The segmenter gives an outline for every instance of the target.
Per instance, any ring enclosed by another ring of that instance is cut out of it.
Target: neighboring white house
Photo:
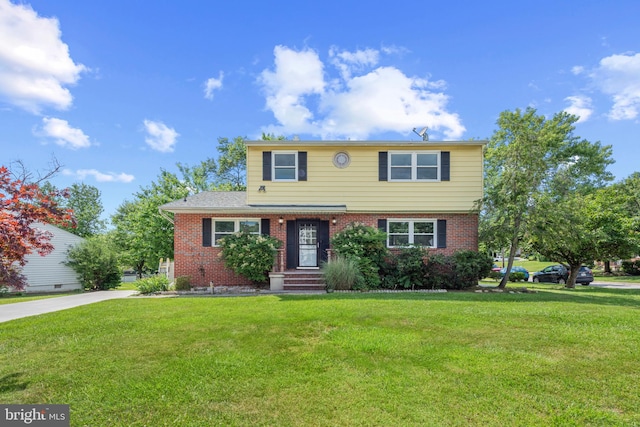
[[[27,286],[24,291],[29,293],[44,292],[60,292],[81,289],[83,288],[74,270],[64,264],[67,259],[67,252],[69,248],[83,242],[83,238],[66,231],[53,225],[41,223],[36,223],[32,227],[50,232],[52,235],[50,242],[54,247],[52,252],[45,256],[41,256],[36,252],[26,256],[27,264],[23,267],[22,274],[27,278]]]

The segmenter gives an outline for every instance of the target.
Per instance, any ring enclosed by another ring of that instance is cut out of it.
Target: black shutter
[[[378,229],[386,233],[387,231],[387,220],[385,219],[378,219]]]
[[[324,262],[328,261],[328,256],[327,249],[329,249],[330,238],[329,235],[329,221],[321,220],[319,224],[318,233],[319,252],[320,251],[319,257],[320,262]]]
[[[212,245],[212,219],[210,218],[202,218],[202,246],[205,247],[211,247]]]
[[[438,220],[437,223],[437,247],[440,248],[446,248],[447,246],[446,240],[447,236],[447,232],[446,228],[447,222],[446,220]]]
[[[261,219],[261,234],[265,236],[269,236],[270,234],[270,220],[267,218],[263,218],[265,219]]]
[[[388,168],[388,153],[386,152],[379,152],[379,181],[388,181],[388,172],[387,174]]]
[[[296,235],[296,220],[288,220],[286,223],[286,266],[287,269],[294,269],[298,266],[296,261],[297,257],[296,242],[297,242]]]
[[[450,152],[444,151],[442,152],[441,153],[441,181],[450,181]]]
[[[298,180],[301,181],[307,181],[307,152],[298,152]]]
[[[261,178],[265,181],[271,181],[271,168],[272,170],[271,161],[272,157],[270,151],[265,151],[262,153],[263,159],[262,158],[263,168],[263,178]]]

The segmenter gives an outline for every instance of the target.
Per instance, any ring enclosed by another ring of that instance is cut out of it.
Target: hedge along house
[[[449,255],[461,249],[478,250],[478,214],[473,211],[475,201],[483,196],[483,152],[486,141],[409,142],[401,141],[247,141],[247,192],[204,192],[163,205],[160,209],[174,213],[174,251],[176,276],[190,275],[193,286],[248,285],[248,281],[226,269],[219,255],[218,239],[242,229],[275,237],[284,242],[274,269],[285,273],[284,288],[302,284],[300,272],[309,273],[317,269],[329,258],[331,237],[350,223],[357,222],[382,229],[387,233],[387,247],[398,248],[413,244],[425,246],[430,252]]]

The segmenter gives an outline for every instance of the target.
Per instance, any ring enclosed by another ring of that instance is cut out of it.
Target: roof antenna
[[[427,132],[428,128],[429,127],[424,127],[419,131],[415,130],[418,128],[413,128],[413,132],[415,133],[422,138],[423,141],[428,141],[429,139]]]

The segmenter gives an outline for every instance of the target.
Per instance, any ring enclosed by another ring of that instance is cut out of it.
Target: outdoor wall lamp
[[[262,193],[266,192],[266,187],[264,185],[260,185],[262,186],[259,186],[258,192]]]
[[[284,220],[282,216],[280,218],[279,216],[278,222],[281,226],[284,222]]]
[[[337,224],[337,220],[334,216],[331,221],[333,225],[336,225]]]

